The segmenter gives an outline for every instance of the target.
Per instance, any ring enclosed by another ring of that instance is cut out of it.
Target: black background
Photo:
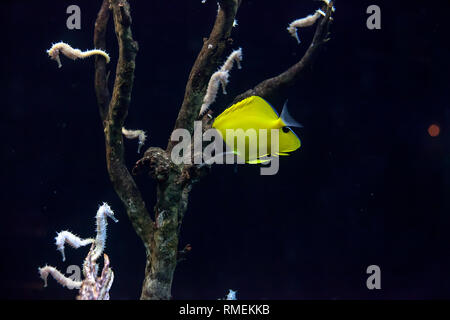
[[[289,98],[290,112],[305,127],[297,131],[303,146],[289,157],[282,157],[279,172],[276,176],[260,176],[256,166],[216,166],[210,175],[194,187],[182,228],[180,248],[189,242],[193,248],[189,258],[178,266],[174,276],[173,295],[174,299],[216,299],[225,296],[229,288],[238,290],[238,299],[380,299],[450,298],[450,211],[448,199],[450,177],[449,120],[449,86],[448,1],[338,1],[331,40]],[[72,61],[62,56],[62,69],[45,54],[53,43],[62,40],[83,50],[92,48],[93,26],[101,1],[17,1],[1,1],[2,46],[1,85],[2,177],[0,237],[0,297],[17,299],[73,299],[77,292],[63,289],[51,279],[44,290],[36,268],[48,263],[64,270],[70,264],[80,264],[88,249],[66,249],[67,262],[63,264],[54,244],[55,231],[68,229],[83,237],[94,236],[94,218],[97,206],[106,200],[114,210],[121,222],[109,226],[107,249],[116,276],[111,292],[111,299],[138,299],[146,263],[144,247],[135,233],[118,198],[113,190],[106,172],[103,135],[93,87],[93,59]],[[165,147],[183,98],[185,84],[193,62],[214,21],[217,8],[215,1],[132,1],[133,33],[139,44],[132,103],[125,127],[145,129],[149,135],[147,145]],[[288,23],[313,12],[320,4],[314,1],[266,1],[244,1],[237,15],[239,26],[232,31],[235,47],[242,47],[244,53],[243,70],[232,70],[227,96],[221,95],[212,108],[217,115],[239,94],[266,78],[282,72],[301,57],[313,35],[314,28],[300,30],[302,44],[298,45],[285,29]],[[366,267],[373,264],[380,265],[382,274],[382,290],[369,291],[366,287]],[[366,7],[378,3],[382,13],[382,30],[367,30]],[[68,30],[66,9],[71,3],[81,6],[82,30]],[[137,179],[149,209],[155,204],[155,184],[142,176]],[[113,58],[109,66],[114,74],[118,53],[113,27],[109,24],[107,50]],[[136,141],[126,141],[126,157],[130,168],[138,158]],[[432,124],[440,125],[441,134],[432,138],[426,130]]]

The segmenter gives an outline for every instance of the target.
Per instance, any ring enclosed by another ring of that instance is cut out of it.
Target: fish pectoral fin
[[[277,157],[281,156],[287,156],[291,155],[288,153],[282,152],[278,152],[271,155],[271,156],[279,158]]]
[[[249,160],[245,163],[250,164],[262,164],[267,163],[271,161],[271,159],[267,159],[268,158],[264,159],[259,159]]]

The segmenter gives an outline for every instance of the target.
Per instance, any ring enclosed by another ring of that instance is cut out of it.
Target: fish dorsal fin
[[[283,107],[283,109],[281,115],[281,119],[285,125],[285,126],[292,127],[297,127],[302,128],[303,126],[298,122],[290,115],[288,111],[287,104],[287,99]]]
[[[263,116],[269,118],[267,119],[275,120],[279,117],[276,111],[267,101],[262,98],[258,96],[251,96],[233,105],[228,108],[221,114],[216,118],[216,121],[227,117],[232,114],[236,114],[241,112],[256,113],[259,117]]]

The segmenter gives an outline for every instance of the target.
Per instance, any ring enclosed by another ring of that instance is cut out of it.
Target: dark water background
[[[311,70],[288,97],[291,113],[305,128],[296,131],[302,140],[302,148],[289,157],[282,157],[279,174],[261,177],[257,166],[241,166],[235,174],[233,166],[216,166],[210,175],[194,187],[182,228],[180,247],[190,242],[193,248],[189,259],[178,266],[174,277],[173,294],[174,299],[216,299],[225,295],[229,288],[237,290],[240,299],[385,299],[450,298],[450,184],[450,110],[448,1],[338,1],[331,39]],[[94,216],[98,205],[106,200],[115,211],[121,223],[110,224],[106,249],[116,275],[111,294],[112,299],[135,299],[139,297],[144,271],[145,253],[108,178],[105,164],[103,134],[95,98],[93,59],[72,61],[62,56],[62,70],[46,56],[51,43],[62,40],[83,50],[92,48],[93,26],[101,1],[17,1],[1,1],[2,46],[1,73],[1,129],[4,138],[1,159],[0,294],[2,298],[49,299],[73,299],[77,292],[63,289],[51,279],[44,290],[36,268],[48,263],[64,270],[69,264],[80,264],[88,249],[66,249],[67,262],[63,264],[54,244],[55,231],[68,229],[83,237],[94,236]],[[217,7],[214,1],[184,1],[131,1],[134,37],[139,43],[134,90],[126,127],[145,129],[149,135],[147,146],[165,146],[184,94],[184,87],[192,64],[213,23]],[[319,5],[314,1],[244,1],[237,16],[239,26],[233,31],[234,47],[242,47],[244,53],[243,70],[232,70],[227,96],[222,96],[213,107],[217,115],[231,102],[232,98],[260,81],[283,71],[302,56],[313,34],[314,28],[301,30],[302,45],[297,45],[285,30],[288,23],[313,12]],[[382,9],[382,30],[367,30],[366,7],[377,3]],[[82,30],[66,29],[66,7],[78,3],[82,13]],[[366,287],[366,267],[373,264],[380,265],[382,290],[369,291]],[[150,209],[155,203],[155,184],[142,176],[136,179]],[[109,66],[114,71],[118,53],[116,40],[110,23],[107,48],[113,60]],[[130,168],[138,159],[136,141],[126,141],[126,157]],[[440,125],[441,134],[432,138],[426,130],[432,124]]]

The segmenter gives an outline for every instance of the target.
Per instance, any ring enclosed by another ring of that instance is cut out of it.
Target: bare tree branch
[[[178,128],[184,128],[188,130],[192,133],[193,129],[194,121],[198,116],[210,77],[221,63],[225,52],[232,42],[230,36],[237,11],[241,3],[241,0],[222,0],[218,2],[220,7],[212,30],[208,39],[204,39],[204,44],[191,70],[188,81],[186,86],[184,99],[175,124],[174,130]],[[174,145],[170,140],[167,149],[169,153]]]
[[[102,121],[106,120],[106,117],[110,100],[110,93],[107,84],[106,61],[103,57],[96,56],[95,61],[95,84],[97,100]],[[106,30],[108,22],[110,15],[109,4],[109,0],[104,0],[103,2],[95,23],[94,34],[94,48],[105,50],[106,48]]]
[[[306,68],[312,65],[313,61],[317,57],[319,50],[327,40],[328,31],[331,22],[332,6],[324,5],[322,11],[326,13],[326,16],[321,18],[318,22],[312,42],[307,50],[301,60],[284,72],[277,76],[264,80],[253,88],[239,95],[233,100],[233,104],[238,102],[250,96],[257,95],[269,101],[273,100],[275,97],[286,96],[288,89],[294,85],[303,74]]]
[[[133,40],[130,27],[131,23],[130,11],[128,2],[124,0],[104,0],[95,24],[94,41],[96,47],[105,47],[105,32],[109,17],[109,6],[112,10],[115,29],[119,45],[119,56],[112,98],[109,98],[105,61],[101,58],[96,59],[96,69],[95,86],[100,113],[102,117],[105,135],[107,167],[111,181],[115,190],[126,207],[127,213],[135,230],[143,241],[147,251],[153,230],[153,222],[145,206],[142,196],[125,164],[122,130],[123,125],[128,113],[134,77],[135,59],[138,48],[137,43]]]
[[[119,57],[116,70],[116,75],[112,97],[109,108],[109,118],[113,123],[112,130],[116,130],[119,136],[122,136],[121,130],[127,114],[131,99],[131,95],[134,79],[135,59],[138,49],[137,43],[133,40],[130,26],[131,24],[131,19],[128,2],[125,0],[110,0],[112,6],[115,30],[119,46]]]

